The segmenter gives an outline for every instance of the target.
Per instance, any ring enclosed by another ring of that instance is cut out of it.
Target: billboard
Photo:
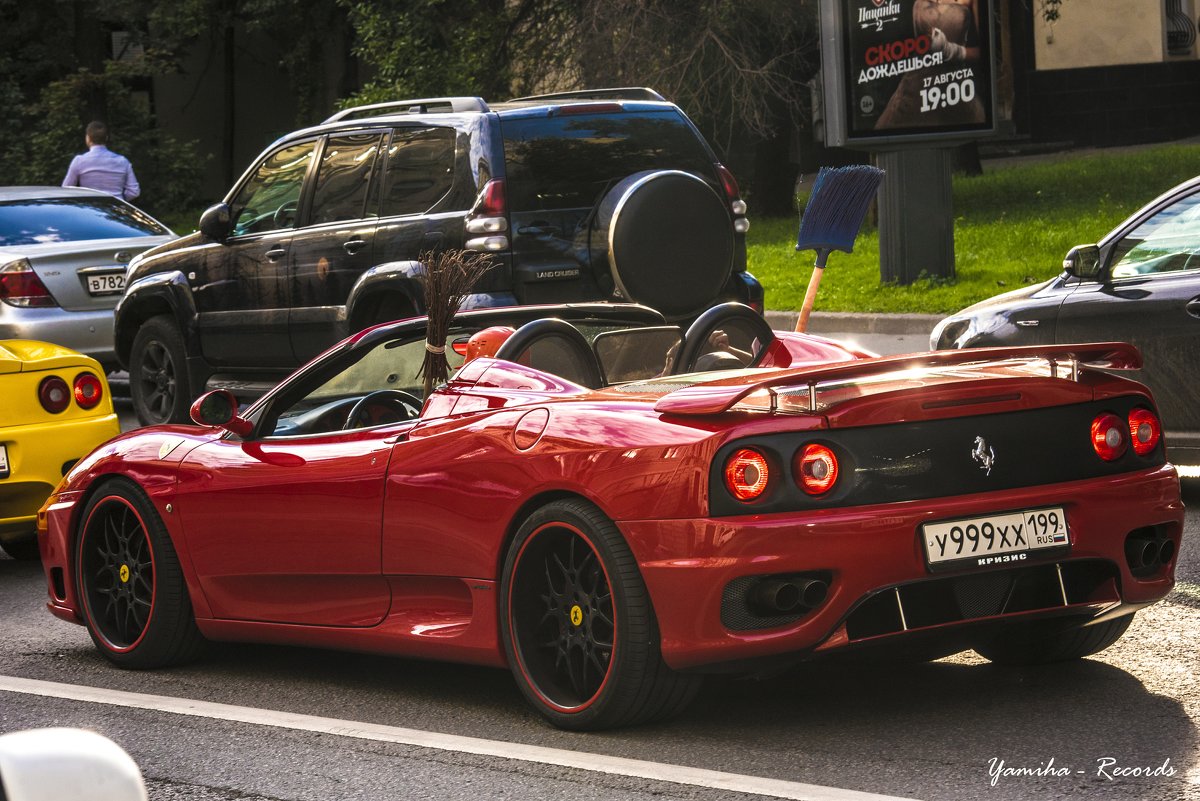
[[[992,27],[992,0],[822,0],[822,39],[827,145],[868,147],[951,139],[962,140],[995,133]]]

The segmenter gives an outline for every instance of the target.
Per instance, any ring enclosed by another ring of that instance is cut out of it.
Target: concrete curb
[[[928,335],[937,323],[943,319],[943,315],[911,314],[881,314],[830,312],[814,312],[810,315],[808,328],[809,332],[819,334],[836,333],[883,334],[894,335]],[[795,311],[773,311],[767,310],[764,316],[773,329],[780,330],[794,330],[799,314]]]

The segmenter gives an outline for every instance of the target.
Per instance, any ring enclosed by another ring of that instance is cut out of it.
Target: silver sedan
[[[126,265],[134,255],[176,237],[166,226],[121,199],[90,189],[53,187],[0,187],[0,339],[39,339],[68,347],[95,358],[112,369],[117,364],[113,344],[113,310],[124,289]]]

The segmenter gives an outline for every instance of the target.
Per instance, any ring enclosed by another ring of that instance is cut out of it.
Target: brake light
[[[71,397],[71,392],[66,382],[58,376],[48,376],[40,382],[38,390],[38,399],[44,409],[51,414],[62,413],[69,405]]]
[[[732,203],[740,199],[740,188],[733,174],[722,163],[716,163],[715,166],[728,200]]]
[[[12,306],[25,307],[52,307],[58,304],[26,258],[7,263],[0,268],[0,300]]]
[[[85,372],[80,374],[75,378],[73,392],[76,404],[85,410],[95,408],[103,398],[103,385],[99,378],[91,373]]]
[[[1154,450],[1161,437],[1161,425],[1154,413],[1147,409],[1139,407],[1131,411],[1128,419],[1131,442],[1134,450],[1139,456],[1145,456]]]
[[[601,113],[613,113],[623,111],[623,107],[620,103],[612,102],[603,102],[599,103],[584,103],[568,104],[552,108],[549,113],[552,116]]]
[[[795,471],[798,485],[808,495],[819,495],[828,492],[836,483],[839,472],[838,460],[833,451],[824,445],[810,443],[797,453]]]
[[[1098,456],[1105,461],[1114,461],[1123,455],[1127,446],[1127,433],[1129,429],[1127,424],[1114,414],[1110,413],[1102,413],[1095,418],[1091,425],[1091,438],[1093,447]]]
[[[743,502],[753,501],[761,496],[767,488],[770,476],[769,466],[765,457],[754,449],[741,449],[730,455],[725,464],[724,477],[726,487],[734,497]]]
[[[510,243],[507,235],[508,221],[506,214],[506,193],[503,179],[492,179],[486,184],[479,194],[473,207],[465,222],[465,231],[469,234],[482,234],[482,236],[469,237],[464,244],[465,249],[484,252],[495,252],[507,250]]]
[[[473,216],[484,216],[503,215],[507,213],[505,183],[504,179],[493,179],[488,181],[480,192],[470,213]]]
[[[747,205],[740,197],[740,189],[736,180],[732,174],[723,164],[715,163],[715,167],[721,182],[728,201],[730,211],[733,216],[733,229],[740,234],[745,234],[749,228],[749,221],[745,216],[747,212]]]

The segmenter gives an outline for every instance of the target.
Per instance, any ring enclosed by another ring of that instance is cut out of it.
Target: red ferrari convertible
[[[888,647],[922,659],[973,649],[996,662],[1025,663],[1083,658],[1117,641],[1137,610],[1169,592],[1184,520],[1176,472],[1167,460],[1154,401],[1144,387],[1112,373],[1140,366],[1137,350],[1118,343],[941,352],[875,359],[813,336],[774,332],[746,306],[716,306],[683,332],[643,306],[604,305],[493,309],[460,313],[444,345],[457,372],[425,398],[417,374],[427,348],[425,319],[385,324],[353,336],[305,366],[244,412],[221,390],[204,395],[192,409],[199,426],[164,426],[131,432],[100,447],[71,471],[39,514],[39,539],[54,615],[86,626],[99,651],[119,666],[148,669],[191,658],[206,639],[299,644],[509,667],[528,700],[556,726],[581,730],[633,724],[675,715],[695,696],[704,672],[761,670],[826,655]]]

